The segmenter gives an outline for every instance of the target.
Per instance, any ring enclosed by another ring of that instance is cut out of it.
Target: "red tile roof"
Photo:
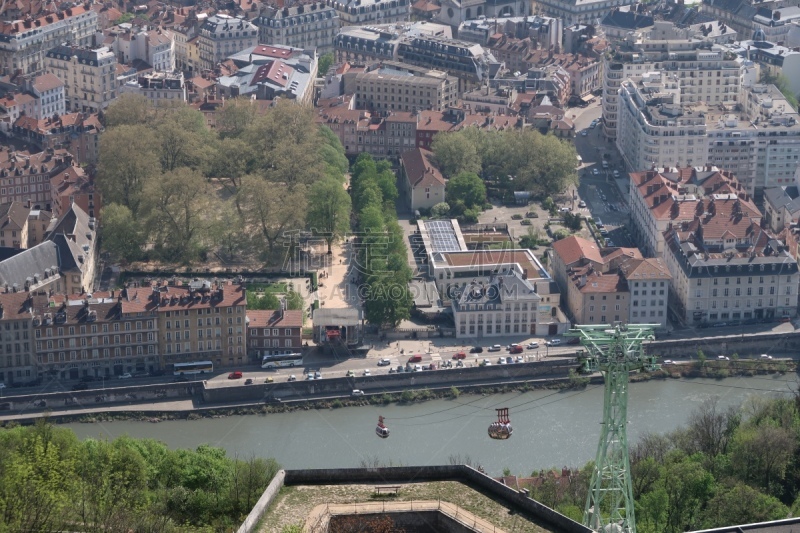
[[[426,187],[445,187],[445,180],[441,173],[432,161],[433,153],[427,150],[420,148],[415,148],[401,155],[401,160],[407,179],[411,185],[412,189]]]
[[[585,258],[596,263],[603,264],[604,260],[597,246],[593,243],[587,240],[577,236],[572,236],[553,242],[553,250],[562,260],[567,267]]]
[[[248,310],[247,313],[248,322],[247,327],[253,329],[270,327],[301,328],[303,324],[303,312],[300,310],[285,310],[282,317],[280,310]]]

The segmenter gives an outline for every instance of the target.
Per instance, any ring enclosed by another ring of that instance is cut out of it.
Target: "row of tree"
[[[452,178],[464,172],[476,174],[486,181],[504,190],[511,191],[529,191],[539,198],[563,192],[570,183],[577,183],[575,146],[552,135],[543,135],[535,129],[509,130],[498,131],[469,127],[456,132],[439,134],[434,139],[432,147],[438,166],[446,178]]]
[[[364,298],[365,318],[374,325],[395,327],[401,320],[409,318],[412,301],[408,288],[412,275],[408,262],[407,250],[402,229],[397,220],[395,202],[398,196],[395,176],[388,161],[375,162],[371,155],[362,152],[352,169],[351,190],[356,218],[357,236],[356,243],[358,252],[355,257],[357,274],[361,281],[360,295]]]
[[[202,445],[195,450],[170,450],[160,442],[122,437],[112,441],[89,439],[80,442],[72,431],[41,422],[34,427],[18,427],[0,432],[0,531],[31,531],[42,532],[73,531],[125,533],[131,531],[170,532],[212,529],[216,531],[229,530],[238,526],[251,509],[279,469],[275,461],[256,458],[241,460],[227,457],[222,449]]]
[[[210,130],[202,113],[182,104],[155,109],[142,97],[124,94],[105,114],[107,129],[101,138],[97,182],[104,196],[103,230],[104,248],[118,258],[129,261],[150,258],[189,263],[215,252],[230,258],[254,258],[277,265],[285,256],[292,233],[311,226],[334,240],[346,226],[349,215],[349,200],[342,186],[349,166],[339,139],[328,129],[316,126],[309,108],[282,101],[265,113],[260,113],[256,102],[248,100],[229,100],[216,116],[216,129]]]
[[[665,435],[645,435],[631,450],[631,469],[637,528],[642,533],[675,533],[787,518],[800,513],[800,396],[794,398],[770,400],[754,397],[739,409],[721,408],[716,399],[709,400],[693,413],[687,426]],[[531,487],[533,497],[581,522],[592,468],[590,463],[576,475],[567,480],[545,474],[544,481]]]

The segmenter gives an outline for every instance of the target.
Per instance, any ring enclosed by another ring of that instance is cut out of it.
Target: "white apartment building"
[[[540,299],[532,284],[515,272],[504,274],[491,275],[486,283],[476,281],[468,283],[460,290],[461,294],[451,302],[457,339],[473,338],[479,339],[513,335],[536,335],[538,310]]]
[[[57,114],[62,115],[66,112],[65,93],[65,86],[62,80],[52,74],[46,73],[35,77],[30,84],[30,91],[35,98],[32,116],[37,120],[41,120]]]
[[[251,21],[258,27],[259,42],[267,44],[280,44],[305,49],[316,48],[318,56],[333,51],[333,40],[339,29],[339,14],[333,7],[322,2],[309,4],[304,4],[281,8],[273,6],[265,6],[259,16]]]
[[[176,26],[172,28],[175,46],[174,48],[175,62],[175,69],[183,71],[191,71],[192,69],[189,63],[188,41],[196,36],[196,28],[193,24],[188,26]]]
[[[630,199],[631,233],[648,256],[663,257],[665,247],[663,235],[670,227],[694,220],[698,217],[719,216],[732,213],[734,209],[757,224],[761,223],[761,214],[751,197],[731,172],[708,165],[700,167],[664,168],[630,174]]]
[[[137,94],[146,98],[156,107],[162,106],[170,103],[187,102],[187,92],[182,73],[151,72],[140,76],[135,80],[130,81],[120,87],[119,94],[128,93]]]
[[[134,28],[116,36],[112,47],[120,63],[129,64],[136,59],[146,62],[157,72],[172,72],[176,69],[175,35],[172,31],[164,30],[160,28],[149,30],[145,28]]]
[[[741,84],[751,84],[757,82],[758,72],[746,60],[703,38],[698,38],[691,30],[674,28],[669,22],[656,21],[651,31],[631,34],[619,49],[606,57],[603,72],[603,132],[608,139],[615,140],[617,135],[619,103],[618,94],[622,82],[630,78],[643,76],[649,72],[661,72],[665,80],[676,81],[681,89],[680,103],[690,104],[700,102],[715,105],[735,102]],[[655,34],[659,39],[649,38]]]
[[[117,97],[116,68],[116,59],[112,51],[105,47],[94,49],[62,45],[49,50],[46,55],[46,72],[53,74],[65,82],[65,94],[67,109],[71,111],[90,112],[97,112],[107,107]]]
[[[665,79],[665,74],[660,72],[649,72],[638,78],[629,79],[622,82],[619,93],[619,101],[617,146],[628,168],[634,170],[671,166],[688,166],[706,163],[708,155],[708,146],[706,136],[705,108],[702,104],[682,103],[680,86],[676,78]]]
[[[534,13],[563,19],[566,26],[578,23],[586,23],[593,24],[602,19],[608,12],[617,7],[635,4],[636,2],[632,0],[538,0],[532,3]]]
[[[194,66],[197,68],[210,70],[228,57],[248,48],[256,46],[258,42],[258,28],[248,21],[222,14],[217,14],[207,19],[202,25],[199,32],[198,46],[199,52],[199,65]]]
[[[45,71],[45,55],[50,49],[63,43],[70,43],[77,46],[90,46],[98,29],[98,14],[86,5],[78,5],[31,20],[21,20],[0,23],[0,65],[3,74],[10,74],[18,71],[27,74]]]
[[[726,323],[797,316],[798,292],[798,265],[783,243],[759,227],[758,223],[733,211],[725,215],[685,222],[675,226],[665,233],[665,261],[673,278],[670,299],[671,310],[686,324],[691,325]]]
[[[363,26],[407,21],[409,17],[411,0],[326,0],[326,5],[335,9],[339,16],[339,23],[341,27],[352,26]]]
[[[404,111],[421,111],[425,110],[444,111],[458,100],[458,80],[442,71],[419,68],[393,62],[384,62],[381,67],[351,75],[344,74],[344,94],[354,94],[356,108],[377,111],[393,110]]]

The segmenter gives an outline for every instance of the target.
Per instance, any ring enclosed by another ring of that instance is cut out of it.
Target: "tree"
[[[319,77],[324,77],[334,62],[334,58],[333,54],[329,52],[319,57],[318,62],[318,73]]]
[[[258,115],[257,109],[257,104],[249,98],[243,97],[229,99],[218,113],[216,119],[216,127],[222,138],[239,138],[253,125]]]
[[[486,189],[484,184],[477,174],[469,172],[461,172],[447,182],[446,189],[446,200],[452,207],[457,201],[461,201],[467,209],[482,209],[486,202]]]
[[[328,244],[328,251],[330,255],[332,243],[346,235],[350,230],[351,200],[341,183],[331,178],[327,178],[312,185],[308,198],[308,211],[306,217],[307,226],[318,235],[322,236]]]
[[[574,231],[578,231],[581,229],[582,221],[582,216],[578,213],[564,212],[563,215],[564,226],[570,230]]]
[[[431,209],[431,218],[446,218],[450,210],[450,206],[445,202],[441,202],[434,205]]]
[[[104,111],[104,118],[106,127],[111,128],[123,125],[141,125],[147,123],[151,118],[153,114],[153,110],[148,99],[138,94],[126,93],[121,95]]]
[[[265,253],[268,262],[276,259],[277,247],[288,231],[302,228],[305,224],[304,215],[307,203],[305,186],[291,187],[284,184],[270,183],[261,178],[254,176],[246,176],[243,180],[238,196],[247,226],[257,233],[260,238],[256,238],[253,243]]]
[[[455,133],[440,133],[435,136],[431,146],[438,168],[447,179],[462,172],[479,173],[482,169],[481,157],[476,142],[460,131]]]
[[[116,259],[128,262],[136,260],[140,255],[144,242],[142,229],[139,222],[133,215],[129,208],[112,202],[104,207],[101,214],[102,225],[101,229],[103,249],[111,254]]]
[[[158,149],[152,130],[142,125],[123,125],[108,130],[101,136],[99,157],[97,183],[106,202],[124,205],[130,209],[134,217],[138,217],[142,190],[146,182],[159,174],[161,169],[158,160]]]
[[[201,240],[209,223],[207,216],[210,204],[210,198],[206,180],[198,172],[183,167],[165,174],[159,179],[148,182],[143,193],[144,210],[151,237],[155,239],[155,245],[166,258],[188,262],[195,258],[200,248]]]
[[[254,291],[248,291],[246,296],[247,306],[248,309],[261,310],[275,310],[280,309],[281,305],[279,300],[275,294],[268,292],[266,292],[261,296],[256,295]]]
[[[771,521],[786,518],[789,514],[789,509],[776,498],[762,493],[738,481],[731,487],[720,487],[709,501],[704,512],[705,527],[719,527],[726,524],[745,524]]]
[[[690,443],[694,451],[701,452],[712,459],[722,453],[726,453],[731,439],[740,421],[739,416],[733,408],[722,410],[719,406],[717,396],[707,400],[690,415],[687,431]]]
[[[797,437],[791,429],[776,426],[768,422],[756,426],[751,424],[737,431],[731,445],[731,462],[737,465],[738,475],[741,480],[755,484],[767,493],[779,494],[778,484],[783,480],[797,447]]]

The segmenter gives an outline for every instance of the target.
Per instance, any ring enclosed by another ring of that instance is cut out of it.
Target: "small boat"
[[[384,438],[388,438],[390,433],[389,429],[384,423],[384,417],[379,416],[379,420],[378,424],[376,428],[376,433],[379,437]]]
[[[498,416],[498,420],[489,425],[488,432],[490,438],[500,440],[506,440],[512,435],[513,431],[508,413],[508,408],[496,409]]]

